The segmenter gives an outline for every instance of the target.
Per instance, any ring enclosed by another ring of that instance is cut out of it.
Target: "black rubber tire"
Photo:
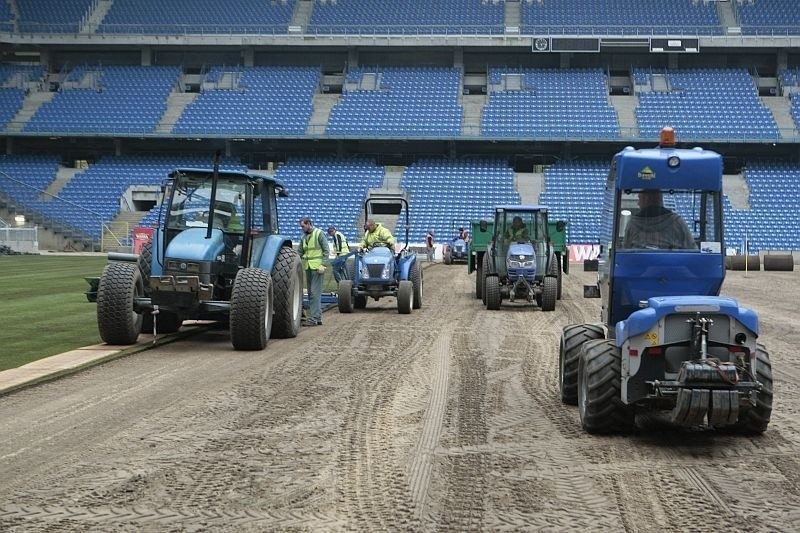
[[[634,422],[634,410],[621,402],[621,352],[614,340],[600,339],[584,342],[579,359],[578,380],[578,406],[581,423],[586,431],[593,434],[598,433],[624,432],[632,429]]]
[[[411,281],[403,280],[399,282],[397,297],[398,314],[410,314],[414,304],[413,299],[413,285]]]
[[[97,296],[97,319],[100,336],[104,342],[114,345],[127,345],[135,343],[141,331],[143,316],[134,310],[134,298],[145,295],[139,266],[131,262],[111,262],[105,266],[99,282]]]
[[[230,305],[230,337],[235,350],[261,350],[265,348],[271,333],[273,313],[272,306],[273,297],[272,290],[272,281],[270,273],[258,268],[243,268],[237,273],[232,290]]]
[[[557,286],[558,282],[556,277],[546,276],[543,281],[543,285],[541,303],[541,307],[542,311],[554,311],[555,309],[557,298]]]
[[[368,298],[364,295],[356,295],[353,302],[353,307],[356,309],[363,309],[367,307]]]
[[[559,348],[559,379],[561,398],[562,402],[569,405],[578,405],[578,370],[581,348],[586,341],[606,338],[602,325],[592,324],[566,325],[562,330]]]
[[[562,299],[562,271],[561,258],[560,254],[556,254],[555,257],[556,268],[557,286],[557,299],[560,300]]]
[[[485,279],[485,284],[484,288],[485,294],[486,306],[487,310],[499,310],[501,303],[501,295],[498,275],[488,276]]]
[[[422,269],[420,269],[418,263],[415,261],[411,266],[409,272],[409,279],[412,283],[413,289],[413,309],[419,309],[422,307],[423,287],[423,276]]]
[[[141,273],[145,295],[150,295],[149,284],[149,280],[151,275],[152,261],[152,242],[148,242],[143,244],[138,257],[138,265]],[[151,330],[152,328],[152,322],[151,325]]]
[[[353,281],[351,280],[341,280],[338,285],[338,296],[337,300],[338,304],[339,313],[352,313],[354,308],[352,291]],[[356,300],[358,300],[358,296],[356,296]]]
[[[271,334],[271,338],[293,338],[297,336],[300,330],[303,310],[303,273],[301,261],[297,252],[290,247],[282,247],[277,256],[271,273],[273,292],[273,320]]]
[[[765,271],[794,271],[794,257],[790,254],[775,254],[773,255],[765,255],[763,259],[763,266]]]
[[[476,273],[475,290],[475,294],[477,299],[483,299],[483,288],[484,280],[483,269],[483,265],[479,263],[476,267],[475,275]]]
[[[746,434],[761,434],[766,430],[771,418],[773,395],[773,382],[770,358],[768,353],[763,345],[758,343],[756,353],[756,379],[762,384],[763,388],[758,394],[756,402],[756,406],[740,413],[739,418],[734,426],[735,429]]]
[[[443,262],[447,265],[451,265],[452,263],[452,258],[451,254],[449,250],[445,250],[443,254]]]
[[[490,272],[489,258],[489,254],[488,250],[484,254],[482,262],[483,267],[482,269],[483,273],[483,277],[481,298],[484,305],[488,304],[487,303],[486,294],[487,290],[486,288],[487,284],[486,283],[488,276]]]

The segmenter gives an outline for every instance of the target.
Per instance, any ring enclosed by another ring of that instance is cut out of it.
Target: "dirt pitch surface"
[[[297,339],[273,340],[264,352],[233,352],[226,331],[214,331],[125,358],[0,398],[0,531],[337,531],[341,530],[484,531],[508,530],[697,531],[799,531],[800,527],[800,337],[798,272],[729,272],[724,291],[761,314],[761,339],[771,352],[775,381],[775,400],[771,426],[758,439],[712,431],[674,431],[651,420],[630,436],[590,436],[581,429],[576,408],[560,404],[557,380],[558,339],[562,325],[599,319],[599,300],[583,300],[581,284],[593,282],[595,274],[574,271],[565,278],[564,295],[555,312],[506,305],[499,311],[487,311],[474,296],[474,277],[467,276],[465,267],[436,264],[424,270],[424,305],[410,315],[399,315],[391,297],[351,314],[325,313],[325,327],[305,328]]]

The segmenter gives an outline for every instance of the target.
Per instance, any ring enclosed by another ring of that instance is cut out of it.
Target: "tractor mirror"
[[[289,193],[287,189],[280,188],[278,192],[278,197],[284,198],[289,197]]]
[[[479,228],[481,232],[486,232],[488,228],[488,225],[486,220],[481,220],[479,223]]]

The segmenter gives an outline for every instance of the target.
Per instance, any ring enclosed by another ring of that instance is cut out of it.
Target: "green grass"
[[[105,256],[64,256],[25,255],[21,256],[0,256],[0,315],[2,322],[0,329],[0,371],[20,366],[36,360],[73,349],[101,342],[97,328],[96,305],[87,301],[84,293],[88,286],[84,276],[99,276],[107,260]]]
[[[0,329],[0,371],[21,366],[30,362],[77,348],[100,343],[96,317],[96,304],[88,302],[84,293],[89,286],[83,277],[99,277],[108,259],[104,256],[68,256],[23,255],[19,256],[0,256],[0,315],[2,322]],[[328,267],[323,292],[336,292],[336,284]]]

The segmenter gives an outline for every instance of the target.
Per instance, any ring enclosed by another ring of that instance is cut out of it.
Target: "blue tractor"
[[[468,262],[470,254],[470,247],[469,243],[465,238],[461,237],[458,234],[443,245],[443,261],[447,266],[457,262]]]
[[[279,234],[276,197],[287,194],[282,183],[270,177],[246,172],[220,171],[216,162],[212,170],[183,168],[172,171],[164,187],[166,197],[161,206],[158,229],[154,233],[153,243],[146,243],[139,254],[111,254],[99,282],[96,298],[98,326],[101,338],[108,344],[133,344],[142,330],[169,333],[177,331],[185,319],[215,320],[229,325],[232,346],[238,350],[259,350],[265,347],[270,337],[287,338],[299,333],[303,302],[302,265],[290,239]]]
[[[337,258],[333,265],[345,278],[338,283],[338,310],[343,313],[351,313],[355,309],[365,308],[369,297],[376,301],[385,296],[396,297],[398,312],[402,314],[410,314],[412,309],[420,309],[422,305],[423,275],[416,253],[409,251],[409,223],[408,202],[403,198],[380,197],[380,201],[369,199],[365,202],[365,213],[393,214],[399,214],[404,206],[405,216],[405,243],[398,253],[389,243],[378,243],[369,250],[362,250]]]
[[[569,325],[562,329],[559,354],[560,395],[564,403],[578,405],[582,427],[590,433],[621,432],[633,428],[636,413],[655,412],[674,426],[685,427],[709,426],[756,434],[766,431],[772,411],[773,382],[769,354],[758,341],[758,318],[753,311],[739,306],[733,298],[718,296],[725,276],[723,232],[722,159],[719,154],[699,148],[676,149],[672,128],[664,128],[660,147],[649,149],[626,148],[614,156],[605,190],[603,229],[597,284],[584,287],[584,296],[602,298],[602,323]]]
[[[547,207],[538,205],[506,205],[496,207],[492,237],[483,256],[478,275],[484,277],[479,294],[488,310],[499,310],[503,299],[513,302],[519,300],[538,305],[544,311],[554,311],[558,295],[559,265],[548,232]],[[480,232],[487,232],[489,222],[481,221],[479,227]]]

